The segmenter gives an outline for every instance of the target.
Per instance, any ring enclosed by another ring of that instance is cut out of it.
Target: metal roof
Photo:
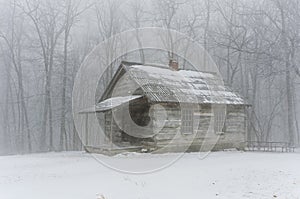
[[[153,102],[173,102],[186,103],[209,104],[232,104],[241,105],[246,104],[243,98],[238,93],[234,92],[228,87],[224,85],[221,77],[213,73],[201,72],[189,70],[181,70],[175,71],[167,67],[160,67],[149,65],[124,65],[125,69],[131,78],[133,80],[139,85],[148,99]]]
[[[88,113],[103,112],[117,107],[122,105],[123,104],[128,103],[129,101],[143,97],[142,95],[132,95],[132,96],[114,97],[107,99],[99,103],[95,106],[82,110],[78,113],[85,114],[83,113]]]

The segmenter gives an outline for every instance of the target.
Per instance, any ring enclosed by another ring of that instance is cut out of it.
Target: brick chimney
[[[173,71],[178,71],[179,69],[179,65],[177,61],[175,60],[170,59],[169,61],[169,65],[170,69],[175,70]]]

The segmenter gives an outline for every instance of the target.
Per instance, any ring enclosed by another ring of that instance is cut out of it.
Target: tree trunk
[[[288,128],[288,140],[291,145],[295,144],[294,143],[294,129],[293,102],[293,96],[291,87],[292,85],[290,71],[290,54],[286,29],[286,24],[285,20],[286,20],[285,16],[284,9],[280,4],[278,1],[278,7],[280,11],[281,15],[281,25],[282,31],[281,29],[282,40],[284,52],[285,70],[286,90],[287,96],[287,100]]]
[[[66,108],[66,96],[67,70],[68,48],[67,50],[68,46],[69,28],[69,24],[68,20],[70,19],[67,19],[67,21],[64,38],[64,53],[63,68],[62,87],[62,106],[61,113],[60,132],[60,144],[61,150],[68,150],[67,136],[66,131]]]

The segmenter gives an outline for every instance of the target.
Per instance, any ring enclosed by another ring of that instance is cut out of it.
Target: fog
[[[300,56],[300,4],[298,0],[283,1],[279,0],[186,0],[182,1],[170,0],[107,0],[103,1],[81,0],[0,0],[0,7],[0,154],[12,154],[69,150],[82,150],[82,146],[74,125],[72,113],[72,90],[76,73],[86,57],[95,46],[114,35],[127,30],[149,27],[158,27],[175,30],[188,36],[203,46],[209,53],[218,66],[225,83],[241,94],[251,106],[247,110],[248,122],[248,141],[283,141],[298,146],[300,142],[299,115]],[[142,59],[137,52],[132,61],[140,62]],[[114,64],[111,71],[115,71],[118,64]],[[109,82],[113,74],[103,81]]]

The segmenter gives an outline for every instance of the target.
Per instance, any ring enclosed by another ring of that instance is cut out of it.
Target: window
[[[189,109],[185,108],[183,110],[182,108],[181,115],[181,132],[184,134],[192,134],[193,132],[193,109]]]
[[[226,107],[223,105],[216,105],[213,107],[214,117],[214,129],[215,133],[220,134],[224,133],[224,127],[226,116]]]

